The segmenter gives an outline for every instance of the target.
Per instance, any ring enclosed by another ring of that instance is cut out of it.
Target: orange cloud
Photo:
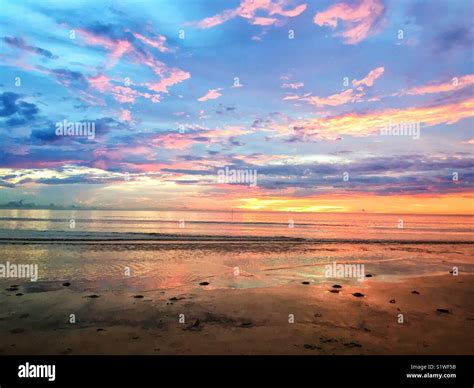
[[[289,196],[274,196],[262,194],[258,196],[247,198],[234,198],[235,207],[243,210],[289,212],[361,212],[363,208],[365,212],[372,213],[413,214],[473,214],[472,204],[474,193],[470,192],[460,196],[456,194],[435,194],[378,196],[372,193],[355,195],[351,194],[338,193],[301,198],[296,198]]]
[[[328,138],[336,138],[340,135],[365,136],[379,132],[383,126],[389,122],[394,123],[417,122],[426,126],[431,126],[441,124],[453,124],[463,119],[474,116],[474,98],[470,98],[459,102],[449,104],[403,109],[389,109],[378,112],[371,112],[363,114],[353,113],[344,114],[330,117],[301,120],[297,120],[292,123],[292,127],[301,130],[305,136],[318,136]],[[288,133],[288,125],[280,125],[279,130],[283,133]]]
[[[351,5],[344,3],[339,3],[332,6],[322,12],[317,13],[314,18],[314,23],[320,26],[327,26],[333,29],[337,27],[339,19],[341,20],[345,30],[335,35],[342,36],[347,44],[357,44],[373,33],[375,24],[380,18],[384,11],[384,7],[380,0],[363,0],[357,5]]]
[[[458,90],[474,84],[474,74],[469,74],[459,78],[457,77],[453,78],[450,82],[440,83],[432,83],[428,85],[421,86],[415,87],[408,89],[401,93],[407,95],[423,95],[428,94],[441,93]]]

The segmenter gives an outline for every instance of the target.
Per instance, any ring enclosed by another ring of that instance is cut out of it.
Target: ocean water
[[[51,238],[78,238],[82,237],[97,238],[101,235],[105,238],[125,239],[158,238],[157,234],[164,234],[179,237],[191,235],[197,236],[258,237],[286,237],[322,240],[365,240],[438,241],[474,241],[474,216],[414,215],[325,213],[233,212],[149,211],[119,211],[77,210],[73,211],[55,210],[20,210],[0,209],[0,238],[12,238],[37,237],[42,234]]]
[[[61,288],[61,281],[69,281],[79,289],[101,291],[124,289],[143,292],[159,289],[191,289],[203,281],[209,281],[209,288],[229,288],[268,287],[305,281],[316,283],[331,281],[325,277],[325,266],[334,263],[355,263],[364,265],[365,273],[373,275],[369,280],[398,280],[408,277],[449,274],[453,267],[459,268],[460,274],[474,272],[474,216],[443,216],[409,215],[266,213],[214,212],[107,211],[11,210],[0,210],[0,263],[38,264],[40,281],[25,285],[33,291]],[[350,279],[338,279],[338,283],[361,281]],[[11,283],[11,279],[0,279],[1,284]]]

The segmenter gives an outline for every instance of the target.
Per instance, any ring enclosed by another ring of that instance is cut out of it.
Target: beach
[[[5,291],[1,293],[0,340],[0,354],[164,354],[168,355],[185,354],[300,354],[304,355],[361,354],[472,354],[474,347],[472,328],[474,318],[473,275],[452,276],[448,274],[414,279],[395,283],[367,279],[363,284],[343,285],[339,293],[331,292],[333,284],[328,282],[317,286],[298,284],[268,288],[222,290],[207,290],[205,285],[183,293],[178,290],[152,291],[142,293],[107,291],[98,294],[71,286],[66,288],[60,284],[48,284],[48,291],[27,293],[21,296]],[[75,313],[76,323],[69,323],[70,313]],[[399,323],[399,313],[404,314],[404,323]],[[364,297],[352,296],[357,292],[364,293]],[[295,317],[290,324],[289,316]]]
[[[32,266],[35,278],[0,277],[0,354],[54,354],[159,354],[168,355],[191,354],[235,354],[249,355],[268,354],[335,355],[352,354],[473,354],[474,342],[471,334],[474,317],[474,275],[473,244],[470,218],[451,218],[426,232],[427,225],[421,225],[412,233],[398,230],[369,232],[356,236],[348,234],[346,226],[335,227],[337,216],[302,231],[286,227],[269,220],[235,226],[232,222],[205,224],[205,235],[199,222],[188,222],[185,230],[174,229],[160,230],[150,229],[149,222],[119,219],[120,227],[94,228],[104,218],[96,215],[89,224],[78,222],[78,230],[57,227],[59,217],[52,217],[51,211],[47,217],[16,215],[13,228],[11,214],[3,215],[0,225],[0,262],[9,271],[22,266]],[[386,223],[398,217],[386,216],[379,219]]]

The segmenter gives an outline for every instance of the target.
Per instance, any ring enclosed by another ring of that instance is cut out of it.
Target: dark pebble
[[[17,293],[16,296],[23,296],[23,294],[21,293]]]
[[[449,310],[447,309],[437,309],[436,311],[440,313],[443,313],[448,314],[449,312]]]
[[[322,348],[318,346],[309,344],[304,344],[304,346],[303,344],[304,348],[312,350],[321,350]]]
[[[63,286],[68,287],[72,284],[68,282],[66,282],[62,284]]]
[[[204,286],[206,286],[210,284],[209,282],[205,281],[201,282],[200,281],[199,285]]]
[[[355,342],[351,342],[349,343],[344,343],[343,345],[350,348],[359,347],[363,346]]]
[[[337,284],[336,284],[331,287],[335,288],[339,288],[338,289],[342,288],[342,286]]]
[[[140,298],[144,298],[144,296],[142,295],[134,295],[133,298],[139,299]]]
[[[93,294],[86,297],[90,298],[99,298],[99,295]]]
[[[417,294],[417,295],[421,294],[417,291],[415,290],[411,292],[413,293],[411,294]]]
[[[308,281],[303,281],[302,284],[304,285],[308,285],[311,283]]]
[[[374,276],[371,274],[366,274],[365,277],[369,277],[369,278]]]
[[[98,332],[104,331],[106,330],[102,328],[98,328],[97,331]]]
[[[329,292],[334,293],[339,293],[339,290],[335,289],[331,289],[330,291],[329,289]]]
[[[200,330],[201,328],[200,324],[200,320],[198,319],[196,319],[195,322],[189,325],[184,329],[189,330]]]
[[[351,294],[356,297],[364,297],[365,295],[361,293],[358,292]]]
[[[397,302],[395,301],[397,300],[393,299],[388,302],[393,304]]]

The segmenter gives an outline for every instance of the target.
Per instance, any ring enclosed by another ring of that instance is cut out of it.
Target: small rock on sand
[[[304,348],[312,350],[321,350],[322,348],[318,346],[310,344],[304,344]]]
[[[348,343],[344,343],[343,345],[349,348],[361,347],[363,346],[355,342],[350,342]]]
[[[343,287],[342,286],[337,284],[336,284],[331,287],[335,288],[339,289]]]
[[[364,297],[365,295],[359,292],[354,293],[352,295],[356,297]]]
[[[144,296],[142,295],[134,295],[133,298],[140,299],[140,298],[144,298]]]
[[[23,296],[23,293],[17,293],[16,296]]]
[[[447,309],[443,309],[439,308],[436,310],[439,314],[440,313],[448,314],[449,312],[449,310]]]
[[[210,284],[209,282],[205,281],[201,282],[200,281],[199,285],[204,286],[206,286]]]
[[[72,284],[68,282],[66,282],[62,284],[63,286],[68,287]]]
[[[302,284],[304,285],[308,285],[311,283],[308,281],[303,281]]]
[[[418,291],[414,290],[410,293],[418,295],[420,294]]]
[[[371,274],[366,274],[365,277],[373,277],[373,275]]]
[[[200,326],[200,320],[197,318],[194,323],[191,324],[185,327],[187,328],[184,329],[189,330],[199,330],[203,327]]]
[[[94,294],[90,295],[86,296],[86,297],[91,298],[99,298],[99,295]]]
[[[393,304],[397,302],[395,301],[397,300],[393,299],[388,302]]]
[[[335,289],[331,289],[330,291],[329,289],[329,292],[334,293],[339,293],[339,290]]]

